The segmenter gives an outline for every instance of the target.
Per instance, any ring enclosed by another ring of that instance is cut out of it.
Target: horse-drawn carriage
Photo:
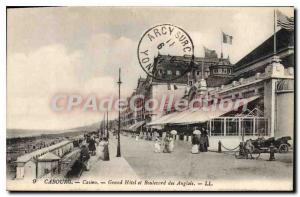
[[[261,138],[259,138],[255,140],[250,139],[245,141],[246,142],[241,142],[239,152],[236,153],[236,158],[246,158],[257,159],[260,155],[262,153],[269,153],[272,148],[275,152],[283,153],[287,153],[291,145],[287,142],[292,139],[291,138],[290,136],[287,136],[276,139],[273,137],[267,139]]]

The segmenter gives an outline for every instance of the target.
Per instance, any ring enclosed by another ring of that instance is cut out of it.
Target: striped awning
[[[130,126],[128,129],[129,130],[135,131],[140,127],[145,124],[145,121],[140,121]]]
[[[218,104],[219,105],[213,105],[206,107],[208,108],[193,109],[189,109],[185,111],[181,112],[175,112],[161,117],[147,124],[147,126],[161,125],[172,124],[191,124],[202,123],[221,116],[232,111],[238,107],[244,106],[246,104],[259,98],[259,96],[254,96],[249,98],[244,99],[240,99],[242,100],[236,104],[238,105],[233,108],[234,107],[222,107]]]

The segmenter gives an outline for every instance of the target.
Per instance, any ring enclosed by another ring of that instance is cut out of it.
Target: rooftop
[[[274,35],[270,37],[260,45],[257,47],[244,57],[235,64],[234,69],[235,71],[240,69],[244,66],[252,63],[261,58],[266,57],[273,54],[274,46]],[[281,51],[290,48],[288,47],[293,48],[294,46],[294,31],[289,31],[284,29],[280,29],[276,34],[277,46],[277,51]]]
[[[38,156],[38,161],[47,161],[60,160],[61,158],[53,153],[49,152],[45,154],[39,157]]]
[[[47,147],[34,151],[30,153],[25,154],[17,158],[16,162],[22,162],[26,163],[27,162],[33,158],[34,158],[44,155],[44,154],[54,150],[70,143],[72,142],[68,140],[64,140],[64,141],[58,143],[51,146]]]

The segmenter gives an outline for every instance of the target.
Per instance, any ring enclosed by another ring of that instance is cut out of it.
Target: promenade
[[[91,179],[100,181],[101,178],[105,178],[105,180],[120,178],[125,179],[137,179],[138,177],[137,175],[129,164],[124,157],[116,157],[117,149],[117,140],[113,137],[112,136],[109,142],[109,150],[110,160],[108,161],[104,161],[99,159],[99,146],[97,146],[96,154],[95,156],[91,156],[90,163],[90,167],[89,171],[85,171],[83,172],[81,177],[80,178],[81,181]]]

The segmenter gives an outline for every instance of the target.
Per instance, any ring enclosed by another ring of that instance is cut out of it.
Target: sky
[[[57,7],[55,8],[34,8],[8,9],[7,14],[7,128],[38,129],[66,129],[93,123],[103,119],[103,113],[97,112],[83,112],[79,110],[66,113],[58,113],[53,111],[50,106],[51,99],[58,94],[80,94],[84,99],[92,95],[97,95],[102,98],[117,94],[118,69],[122,68],[122,97],[129,96],[136,87],[138,78],[147,76],[139,65],[137,57],[137,45],[144,32],[155,25],[169,23],[180,27],[188,33],[193,41],[195,48],[195,56],[203,56],[203,46],[216,50],[220,56],[221,44],[221,31],[233,36],[233,45],[223,45],[224,56],[229,56],[231,63],[235,63],[273,34],[273,14],[274,8],[261,7],[249,8],[243,7],[227,8],[217,7],[213,8],[195,7],[70,7]],[[278,8],[286,15],[293,16],[293,10],[289,8]],[[116,112],[110,112],[110,118],[116,118]]]

